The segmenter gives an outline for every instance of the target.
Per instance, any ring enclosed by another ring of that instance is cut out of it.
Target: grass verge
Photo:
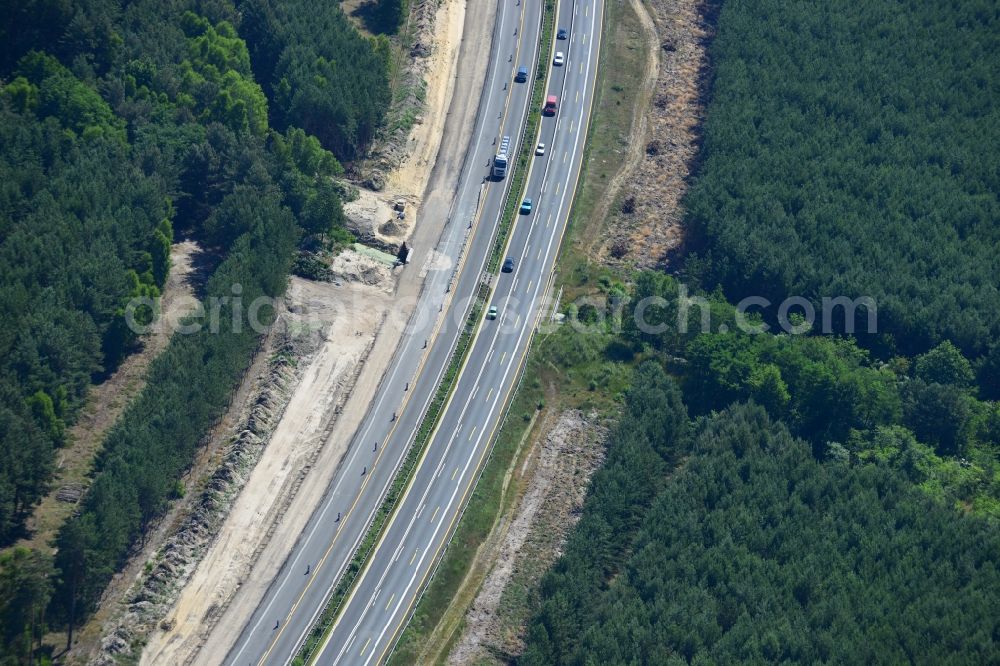
[[[609,413],[616,410],[631,369],[610,359],[607,346],[611,335],[576,335],[565,325],[555,333],[538,337],[533,343],[523,377],[489,459],[438,568],[422,596],[388,663],[398,666],[420,662],[442,663],[461,634],[464,615],[490,567],[474,567],[481,544],[485,543],[498,519],[515,509],[526,484],[517,472],[531,453],[532,446],[519,446],[523,440],[544,434],[531,430],[544,419],[532,418],[532,413],[572,408]],[[564,269],[560,283],[569,297],[610,295],[619,289],[620,274],[589,260],[582,247],[590,235],[603,232],[607,219],[593,219],[594,204],[606,194],[610,178],[623,164],[632,121],[632,109],[642,78],[645,55],[642,26],[628,2],[609,2],[606,6],[600,68],[583,168],[558,266]],[[505,600],[500,609],[510,617],[504,624],[515,624],[529,615],[530,598]]]
[[[414,472],[455,383],[472,341],[477,322],[490,295],[490,289],[481,284],[448,368],[422,421],[414,441],[352,560],[338,582],[323,611],[293,661],[295,665],[307,664],[331,629],[358,576],[363,569]],[[488,271],[495,272],[517,213],[514,207],[525,184],[525,174],[532,151],[530,147],[526,150],[523,137],[537,135],[541,102],[550,61],[547,56],[539,59],[532,94],[532,108],[524,129],[518,161],[513,171],[511,184],[488,264]],[[542,54],[551,51],[555,6],[555,0],[547,0],[544,7],[541,36]]]

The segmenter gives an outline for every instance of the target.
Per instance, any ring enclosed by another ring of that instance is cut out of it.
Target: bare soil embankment
[[[411,17],[414,44],[410,51],[411,62],[400,85],[403,92],[390,114],[390,123],[373,154],[358,167],[359,199],[344,206],[350,228],[362,242],[393,250],[412,236],[430,177],[440,151],[451,102],[459,85],[458,94],[478,99],[478,90],[470,90],[466,82],[457,77],[457,63],[465,25],[466,0],[422,1],[414,5]],[[411,128],[405,129],[394,116],[414,114]],[[396,211],[397,203],[403,203],[403,211]]]
[[[578,410],[566,410],[550,423],[543,424],[542,433],[523,465],[530,472],[526,490],[509,518],[500,521],[480,550],[486,561],[493,560],[493,565],[464,617],[465,630],[447,657],[448,664],[488,663],[498,661],[496,655],[519,655],[523,649],[521,623],[525,621],[523,598],[559,556],[567,535],[578,519],[592,474],[603,462],[606,428]]]
[[[191,663],[209,631],[220,621],[227,605],[242,587],[256,583],[250,577],[254,562],[271,539],[308,471],[314,464],[354,386],[361,366],[374,345],[375,334],[387,315],[392,303],[389,270],[368,258],[349,251],[334,261],[333,268],[339,286],[293,278],[266,374],[259,381],[255,399],[249,401],[221,464],[209,482],[204,500],[155,557],[154,571],[136,584],[123,619],[148,636],[143,663]],[[123,637],[112,631],[108,648],[122,648]],[[157,608],[142,605],[151,601]]]

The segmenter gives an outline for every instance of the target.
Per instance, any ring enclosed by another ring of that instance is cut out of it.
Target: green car
[[[532,211],[532,200],[529,198],[523,200],[520,209],[520,214],[530,214]]]

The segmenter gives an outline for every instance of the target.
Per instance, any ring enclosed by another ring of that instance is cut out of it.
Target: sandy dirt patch
[[[333,276],[334,284],[348,282],[373,287],[385,295],[392,295],[395,283],[392,268],[385,263],[379,261],[355,251],[347,250],[334,257],[330,266]],[[347,295],[354,296],[359,290],[349,289]]]
[[[596,422],[593,415],[588,416],[576,409],[560,413],[554,424],[546,423],[539,440],[522,465],[526,481],[526,489],[515,509],[498,523],[477,555],[489,572],[464,617],[464,631],[447,658],[448,664],[501,663],[495,655],[518,655],[523,649],[523,624],[526,619],[524,600],[526,591],[535,587],[543,574],[560,555],[567,535],[576,523],[588,489],[590,478],[603,460],[607,430]]]
[[[433,12],[430,26],[418,32],[416,49],[429,50],[429,55],[419,58],[417,76],[425,93],[421,111],[404,144],[394,149],[393,154],[401,152],[403,158],[380,181],[380,191],[359,187],[359,198],[345,205],[344,209],[349,221],[349,228],[364,242],[387,248],[393,248],[410,239],[417,223],[417,215],[440,149],[451,101],[458,83],[456,71],[466,14],[466,0],[442,0]],[[395,159],[390,155],[382,158],[381,162],[391,162]],[[402,212],[395,209],[398,202],[404,203]]]
[[[416,220],[415,212],[417,198],[413,196],[394,196],[385,191],[379,192],[358,188],[358,199],[344,204],[344,212],[347,219],[347,227],[361,242],[395,252],[401,243],[410,237]]]
[[[293,278],[287,295],[290,336],[320,333],[319,348],[302,362],[304,370],[264,450],[209,549],[158,629],[154,631],[143,654],[142,663],[189,664],[204,634],[247,579],[252,564],[269,540],[272,525],[281,518],[304,475],[329,437],[338,412],[350,394],[358,370],[371,348],[375,336],[392,302],[384,285],[369,285],[358,282],[336,285]]]
[[[426,73],[424,78],[427,90],[424,109],[410,135],[406,158],[400,166],[388,175],[386,182],[386,191],[403,196],[420,196],[424,192],[440,146],[449,105],[455,89],[455,72],[463,31],[466,9],[466,0],[441,0],[436,12],[430,57],[426,58]]]

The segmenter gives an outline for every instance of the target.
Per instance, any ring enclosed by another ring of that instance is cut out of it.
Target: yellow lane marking
[[[475,426],[470,434],[469,438],[468,438],[470,441],[475,434],[478,428],[478,426]]]
[[[440,506],[437,506],[434,512],[430,521],[432,523],[433,523],[436,517],[436,516],[440,509]]]
[[[458,471],[459,471],[457,467],[456,467],[451,477],[452,482],[454,480],[456,476]]]
[[[412,566],[413,563],[419,551],[419,548],[416,548],[408,564],[408,566]]]
[[[363,656],[367,648],[371,641],[371,637],[369,637],[367,641],[366,641],[359,654],[359,656]]]
[[[333,538],[314,569],[314,574],[308,581],[289,611],[285,621],[274,635],[264,654],[258,662],[258,666],[266,661],[281,635],[291,623],[287,620],[293,616],[314,581],[318,579],[315,574],[326,562],[338,541],[343,530],[337,529]],[[343,513],[341,525],[345,523],[348,517],[352,515],[359,502],[372,475],[368,474],[364,479],[358,492],[347,511]],[[398,418],[383,441],[383,445],[380,449],[372,465],[372,470],[377,465],[385,451],[389,448],[386,444],[390,441],[400,421]],[[427,353],[422,357],[418,370],[418,375],[428,357]],[[404,399],[401,409],[405,407],[414,392],[410,392]]]
[[[394,592],[385,606],[385,607],[386,612],[394,599],[395,595],[395,593]]]

